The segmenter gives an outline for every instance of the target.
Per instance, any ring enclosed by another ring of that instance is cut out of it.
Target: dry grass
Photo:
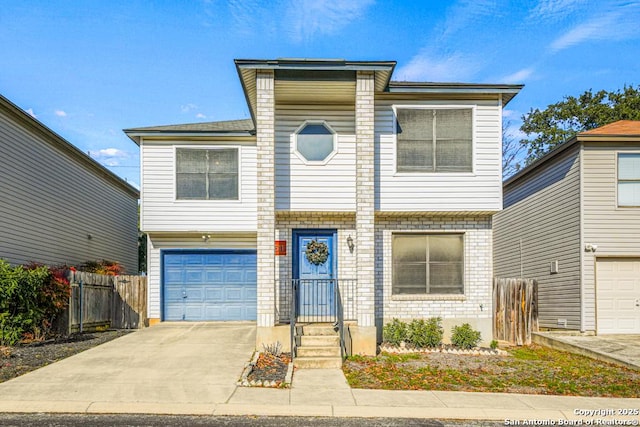
[[[355,356],[348,359],[343,368],[350,385],[355,388],[406,390],[437,390],[493,392],[614,397],[640,397],[640,372],[573,354],[539,346],[531,346],[508,349],[509,356],[478,356],[437,353],[425,354],[404,354],[400,355],[384,353],[376,357]]]

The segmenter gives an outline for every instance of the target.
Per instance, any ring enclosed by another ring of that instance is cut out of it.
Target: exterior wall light
[[[350,253],[353,253],[355,246],[354,241],[351,235],[349,235],[346,240]]]

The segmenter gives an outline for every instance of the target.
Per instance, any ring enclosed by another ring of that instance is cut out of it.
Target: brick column
[[[374,245],[374,145],[374,73],[359,71],[357,75],[356,100],[356,206],[357,262],[357,312],[358,328],[375,328],[375,305],[374,290],[375,268]],[[373,346],[375,355],[375,334]],[[368,329],[367,337],[372,332]]]
[[[275,119],[274,78],[273,71],[264,71],[258,70],[256,77],[257,101],[256,110],[257,170],[258,181],[257,210],[257,327],[262,328],[272,328],[275,324],[275,262],[274,249],[275,227]]]

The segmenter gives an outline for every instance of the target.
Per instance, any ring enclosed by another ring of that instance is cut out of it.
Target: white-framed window
[[[460,295],[464,293],[464,235],[459,233],[419,234],[393,234],[392,239],[393,276],[392,295],[418,295],[447,294]]]
[[[617,179],[618,191],[618,207],[640,207],[640,153],[618,153],[618,175]]]
[[[239,200],[239,148],[176,148],[176,199],[181,200]]]
[[[473,108],[425,108],[403,107],[395,107],[396,119],[396,171],[403,173],[432,173],[473,172]]]
[[[294,151],[298,157],[306,163],[313,164],[326,164],[333,156],[337,151],[337,133],[324,121],[305,121],[294,133]]]

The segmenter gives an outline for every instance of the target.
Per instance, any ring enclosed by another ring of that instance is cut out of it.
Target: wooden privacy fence
[[[538,330],[538,312],[537,308],[538,286],[537,281],[533,279],[494,278],[493,292],[494,306],[494,338],[519,345],[526,345],[531,344],[531,333]]]
[[[71,284],[71,294],[68,308],[59,320],[58,331],[68,333],[90,331],[106,327],[121,329],[134,329],[144,327],[147,316],[146,297],[146,277],[129,275],[111,276],[75,271],[67,271],[67,277]]]

